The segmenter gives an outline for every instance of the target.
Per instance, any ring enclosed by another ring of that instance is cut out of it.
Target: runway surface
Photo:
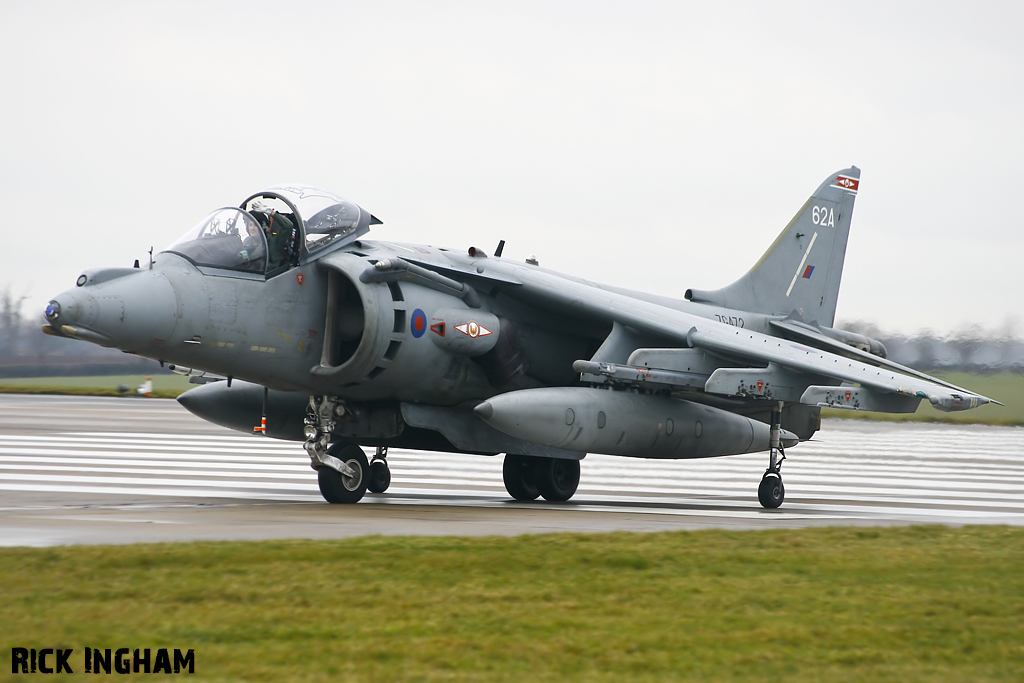
[[[781,510],[762,510],[755,490],[768,460],[766,453],[703,460],[657,461],[590,455],[583,462],[579,492],[566,504],[512,502],[501,483],[501,457],[468,456],[393,449],[388,457],[394,479],[387,494],[369,494],[355,506],[327,505],[322,499],[301,444],[241,434],[202,422],[171,400],[0,395],[0,545],[46,546],[59,544],[291,538],[339,538],[371,534],[440,534],[473,535],[626,530],[641,531],[719,527],[743,528],[930,523],[1024,525],[1024,428],[826,421],[814,440],[790,449],[783,470],[787,498]]]

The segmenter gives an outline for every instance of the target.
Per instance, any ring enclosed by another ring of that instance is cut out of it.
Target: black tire
[[[775,473],[766,473],[761,481],[758,490],[758,498],[761,505],[767,509],[774,509],[780,507],[784,500],[785,496],[785,489],[781,476]]]
[[[519,455],[506,454],[503,465],[503,479],[507,491],[515,500],[524,501],[535,500],[540,494],[537,484],[536,470],[537,458]]]
[[[548,458],[538,458],[538,464],[536,468],[536,480],[540,495],[549,501],[560,502],[569,500],[577,490],[580,478],[580,462],[576,460]]]
[[[365,494],[369,478],[370,470],[366,456],[358,446],[351,445],[340,447],[334,446],[329,449],[329,453],[351,467],[357,473],[357,477],[347,477],[330,467],[322,466],[317,469],[319,487],[322,495],[327,502],[334,504],[352,504],[358,502]]]
[[[391,481],[391,475],[390,470],[386,462],[379,460],[370,464],[370,469],[367,488],[371,493],[383,493],[389,488]]]

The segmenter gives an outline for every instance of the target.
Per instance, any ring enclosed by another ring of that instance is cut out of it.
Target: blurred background
[[[0,160],[4,246],[0,250],[0,377],[155,371],[155,363],[38,333],[43,307],[88,267],[129,265],[168,245],[211,211],[276,183],[298,181],[337,191],[384,219],[371,238],[491,249],[504,238],[507,258],[537,257],[543,266],[612,284],[679,297],[689,287],[714,289],[732,282],[750,267],[826,175],[854,164],[863,170],[839,304],[839,323],[883,340],[895,360],[921,368],[1022,372],[1024,289],[1019,273],[1024,235],[1016,207],[1024,146],[1024,44],[1017,36],[1024,8],[1010,3],[618,2],[247,2],[43,2],[2,4]]]

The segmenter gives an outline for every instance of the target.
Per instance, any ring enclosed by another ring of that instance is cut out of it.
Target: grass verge
[[[153,378],[153,396],[160,398],[174,398],[196,385],[189,384],[188,377],[171,374],[158,374],[156,375],[120,375],[20,378],[0,379],[0,392],[5,393],[82,395],[99,396],[138,396],[136,389],[149,377]],[[128,388],[127,393],[118,390],[121,385]]]
[[[83,647],[195,648],[196,676],[207,680],[638,681],[662,680],[911,681],[1020,680],[1024,657],[1024,529],[997,527],[898,527],[584,535],[557,534],[508,538],[373,537],[341,541],[292,541],[0,550],[0,581],[5,598],[0,640],[5,658],[13,647],[73,647],[72,667],[80,675]],[[4,660],[0,676],[17,680]]]

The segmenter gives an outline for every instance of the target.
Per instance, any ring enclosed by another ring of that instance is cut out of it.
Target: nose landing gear
[[[306,439],[304,447],[311,460],[311,467],[317,471],[319,488],[325,500],[331,503],[357,503],[364,496],[370,477],[370,468],[365,455],[358,446],[350,444],[330,444],[331,433],[338,418],[345,414],[346,408],[338,398],[330,396],[311,396],[304,429]]]

